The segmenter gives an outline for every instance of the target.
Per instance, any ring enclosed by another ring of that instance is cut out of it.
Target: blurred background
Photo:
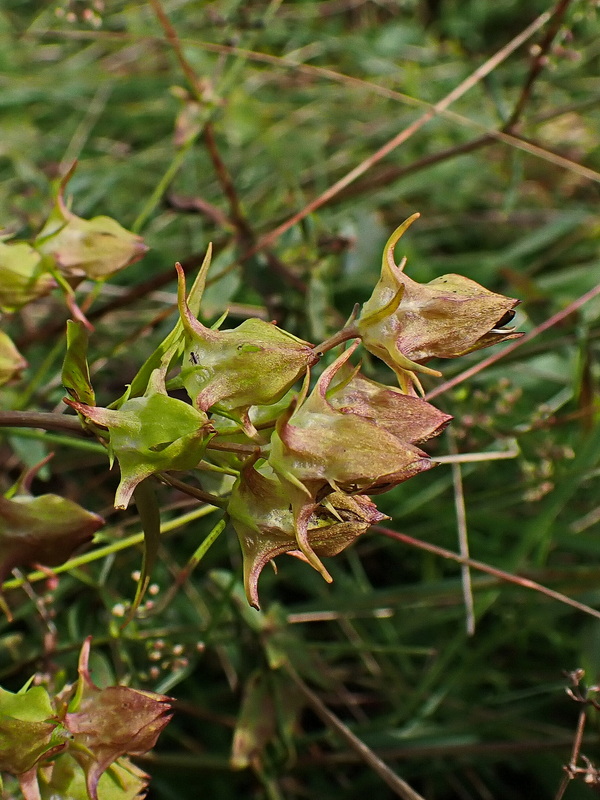
[[[377,282],[386,237],[413,211],[422,213],[396,250],[408,258],[407,275],[422,283],[454,271],[521,301],[515,323],[525,333],[557,314],[557,322],[481,372],[437,395],[434,404],[455,418],[447,433],[427,447],[433,456],[481,453],[481,461],[443,465],[377,498],[392,530],[458,553],[457,507],[463,494],[470,556],[593,606],[600,605],[600,430],[598,412],[600,297],[569,307],[600,283],[597,204],[600,175],[600,7],[592,1],[509,0],[348,0],[204,3],[191,0],[32,2],[4,0],[0,13],[0,233],[26,240],[36,236],[50,212],[56,179],[78,161],[67,190],[73,212],[84,218],[107,214],[142,236],[151,251],[90,296],[90,363],[99,405],[113,401],[174,323],[175,260],[195,275],[210,241],[216,250],[202,314],[211,323],[229,307],[231,325],[250,315],[268,319],[315,344],[335,332]],[[38,581],[32,594],[8,592],[16,622],[0,621],[0,682],[15,692],[35,670],[74,674],[81,640],[93,633],[96,681],[121,682],[174,695],[177,713],[153,753],[139,763],[153,775],[149,797],[158,799],[295,798],[396,796],[311,698],[311,688],[328,710],[428,800],[502,800],[559,797],[582,705],[567,696],[565,671],[584,668],[586,686],[600,675],[600,624],[592,615],[475,569],[468,574],[456,562],[374,531],[327,565],[335,580],[330,586],[306,565],[286,556],[260,579],[262,611],[251,611],[243,598],[239,546],[232,530],[222,536],[177,595],[160,602],[215,520],[188,498],[166,487],[161,496],[165,533],[143,618],[121,631],[119,613],[132,596],[141,559],[136,512],[111,509],[118,471],[107,472],[105,455],[58,434],[14,430],[0,433],[0,490],[7,491],[22,469],[56,453],[34,484],[37,493],[56,491],[107,517],[96,544],[126,543],[65,573],[51,593]],[[58,292],[0,320],[30,364],[20,381],[0,390],[4,409],[59,410],[66,310]],[[597,712],[590,707],[578,768],[564,795],[571,800],[592,796],[600,760]],[[423,381],[427,392],[493,353],[486,351],[436,365],[444,379]],[[498,52],[503,54],[445,110],[416,122]],[[365,369],[375,380],[394,382],[386,366],[365,357]],[[509,43],[545,12],[550,12],[517,48]],[[55,651],[43,651],[49,624],[57,627]],[[379,149],[408,129],[403,141],[383,157]],[[335,185],[360,165],[357,179]]]

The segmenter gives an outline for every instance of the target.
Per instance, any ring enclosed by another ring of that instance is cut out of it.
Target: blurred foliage
[[[391,230],[416,209],[423,215],[402,242],[410,276],[422,282],[455,271],[521,301],[516,322],[526,332],[598,285],[599,61],[597,2],[558,2],[558,25],[552,20],[452,105],[312,213],[250,257],[252,246],[418,118],[550,6],[549,1],[349,0],[290,2],[36,2],[5,0],[0,11],[0,223],[3,232],[25,240],[36,236],[50,212],[57,179],[78,160],[68,191],[73,212],[85,218],[106,214],[143,237],[151,252],[94,292],[84,281],[77,293],[97,329],[90,342],[91,376],[101,405],[116,399],[173,322],[176,259],[195,274],[210,240],[216,247],[205,311],[211,323],[229,306],[232,317],[262,316],[313,342],[325,339],[370,294],[378,276],[381,249]],[[119,681],[176,697],[176,714],[152,756],[139,761],[153,775],[150,797],[162,800],[242,796],[269,798],[394,796],[376,772],[321,714],[306,692],[309,683],[330,710],[428,800],[554,797],[569,759],[579,708],[564,692],[564,670],[585,669],[590,684],[600,676],[600,621],[537,593],[472,570],[476,631],[467,636],[460,566],[371,531],[328,566],[335,580],[331,586],[296,559],[280,558],[278,575],[266,569],[261,581],[262,612],[248,608],[242,594],[241,558],[233,532],[221,537],[176,594],[170,588],[215,522],[214,513],[171,488],[161,487],[163,533],[147,599],[134,623],[121,627],[141,563],[140,524],[134,510],[116,513],[110,506],[119,475],[107,472],[100,447],[64,434],[17,428],[0,431],[0,491],[7,491],[23,470],[56,453],[33,484],[37,494],[56,492],[108,518],[94,545],[55,580],[39,574],[6,595],[15,621],[0,621],[0,683],[15,692],[34,671],[51,682],[72,673],[81,641],[93,634],[92,672],[99,686]],[[436,397],[436,405],[456,418],[448,434],[429,448],[432,454],[513,451],[517,457],[465,463],[461,468],[472,557],[530,578],[592,606],[600,605],[598,357],[599,295],[481,373]],[[20,380],[0,390],[2,409],[60,411],[66,310],[55,292],[0,321],[29,363]],[[457,551],[456,480],[446,463],[383,496],[379,504],[397,531]],[[582,752],[598,764],[597,718],[590,717]],[[476,353],[452,364],[436,363],[447,379],[483,358]],[[571,781],[568,800],[592,795],[583,781]],[[389,380],[389,371],[373,359],[366,367],[375,379]],[[162,10],[179,38],[168,42]]]

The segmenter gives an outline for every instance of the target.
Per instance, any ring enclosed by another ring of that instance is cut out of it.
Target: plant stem
[[[286,667],[286,671],[315,713],[321,718],[323,722],[338,733],[345,741],[374,772],[391,788],[395,795],[406,800],[424,800],[424,798],[415,791],[383,761],[335,715],[307,685],[289,663]]]
[[[333,335],[322,343],[313,348],[313,352],[320,357],[330,350],[342,343],[351,339],[360,338],[360,336],[354,324],[349,324]]]
[[[225,508],[227,504],[226,499],[213,495],[191,486],[169,474],[165,472],[161,472],[156,475],[160,481],[204,503],[220,508]]]
[[[230,442],[219,442],[212,438],[210,442],[207,446],[207,449],[211,449],[220,451],[238,453],[242,455],[252,455],[260,452],[260,448],[256,445],[245,445],[240,443]]]
[[[51,412],[19,411],[10,411],[0,410],[0,427],[11,427],[40,428],[46,430],[54,430],[67,432],[84,436],[87,435],[78,418],[71,416],[67,416]]]
[[[381,526],[374,526],[372,530],[378,532],[407,544],[461,564],[494,576],[504,581],[529,589],[536,591],[594,617],[600,619],[600,611],[529,579],[494,567],[490,565],[471,558],[462,556],[447,549]]]

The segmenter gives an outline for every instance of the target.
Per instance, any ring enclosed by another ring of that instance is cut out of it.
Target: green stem
[[[106,454],[106,448],[98,442],[49,432],[33,428],[11,428],[7,427],[3,431],[5,434],[15,438],[39,440],[46,444],[53,446],[58,445],[90,452]]]
[[[245,445],[240,443],[228,442],[219,442],[216,437],[211,440],[207,446],[208,451],[211,449],[220,451],[238,453],[242,455],[252,455],[258,453],[261,449],[256,445]]]
[[[184,568],[177,574],[174,582],[163,596],[162,601],[152,609],[152,614],[162,613],[172,601],[180,588],[188,579],[195,568],[203,558],[222,532],[226,525],[227,519],[225,516],[215,525],[190,558]]]

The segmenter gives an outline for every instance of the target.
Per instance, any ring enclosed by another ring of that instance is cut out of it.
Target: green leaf
[[[136,486],[147,477],[162,470],[186,470],[195,468],[203,455],[207,444],[214,432],[208,421],[207,416],[190,405],[170,396],[151,385],[147,396],[128,399],[118,411],[99,407],[93,407],[70,400],[65,401],[86,418],[110,430],[110,453],[118,458],[122,477],[115,498],[115,508],[126,508]]]
[[[64,749],[67,743],[66,739],[56,735],[56,723],[48,719],[55,714],[47,691],[41,685],[23,690],[15,694],[0,688],[0,770],[17,775],[27,772],[44,756]]]
[[[251,766],[256,769],[260,769],[267,746],[272,745],[278,737],[289,741],[292,728],[296,723],[301,704],[301,698],[284,671],[272,671],[268,672],[257,670],[250,675],[246,683],[242,705],[234,733],[230,763],[233,769],[243,769]]]
[[[90,800],[84,771],[78,762],[68,753],[64,753],[51,766],[38,776],[41,800]],[[104,772],[100,778],[97,787],[98,800],[140,800],[147,785],[148,775],[125,757],[121,757]]]
[[[42,721],[55,714],[47,690],[40,686],[27,688],[27,685],[17,693],[12,693],[0,687],[0,713],[25,721]]]
[[[67,324],[67,350],[63,364],[61,377],[64,387],[71,397],[80,402],[95,406],[95,394],[91,382],[87,360],[87,348],[89,335],[83,324],[68,319]]]

